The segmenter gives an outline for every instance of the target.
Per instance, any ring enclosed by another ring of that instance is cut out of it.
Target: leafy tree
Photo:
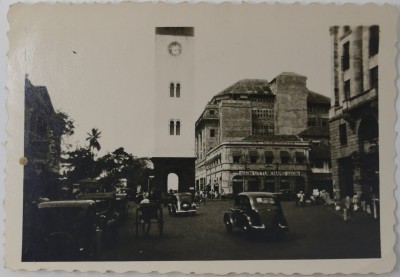
[[[70,136],[74,134],[74,130],[75,126],[74,125],[74,121],[71,119],[69,115],[63,112],[59,111],[57,111],[54,119],[57,133],[61,136]]]
[[[126,178],[128,183],[128,187],[136,188],[138,184],[144,184],[151,173],[148,172],[152,170],[148,167],[148,163],[147,159],[138,158],[126,152],[122,146],[114,151],[105,155],[98,160],[100,169],[102,167],[102,177],[100,181],[110,188],[115,184],[122,178]]]
[[[95,178],[99,176],[101,172],[101,169],[98,164],[90,150],[86,148],[81,147],[71,151],[67,152],[68,156],[65,160],[65,162],[69,163],[72,170],[68,172],[67,176],[69,181],[73,183],[82,179],[89,178]]]

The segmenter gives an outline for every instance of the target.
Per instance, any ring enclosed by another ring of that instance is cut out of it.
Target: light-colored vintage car
[[[197,209],[196,205],[193,201],[193,198],[191,193],[187,192],[184,192],[180,193],[176,193],[170,198],[168,206],[168,211],[170,215],[185,214],[196,215]]]

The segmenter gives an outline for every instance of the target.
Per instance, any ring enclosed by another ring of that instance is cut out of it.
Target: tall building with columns
[[[379,141],[378,108],[379,75],[378,66],[379,44],[379,25],[371,26],[334,26],[330,28],[332,51],[332,82],[333,86],[329,125],[330,127],[333,180],[336,197],[341,198],[348,196],[353,196],[354,193],[366,195],[373,198],[379,196]]]

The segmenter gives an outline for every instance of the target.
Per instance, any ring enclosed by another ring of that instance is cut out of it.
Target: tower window
[[[180,126],[180,121],[177,121],[176,124],[176,135],[180,135],[180,130],[181,124]]]
[[[342,70],[344,71],[348,69],[349,69],[350,65],[350,43],[348,42],[346,42],[343,46],[342,64]]]
[[[180,97],[180,93],[181,87],[180,83],[177,83],[176,86],[176,97],[179,98]]]
[[[170,83],[170,97],[174,97],[174,86],[175,88],[174,84],[175,83]]]
[[[169,87],[170,95],[171,98],[176,97],[176,98],[180,98],[181,92],[181,85],[178,81],[177,83],[171,82]]]
[[[178,135],[176,136],[180,135],[181,129],[181,124],[179,120],[177,121],[171,120],[169,124],[169,131],[170,135]]]
[[[379,53],[379,26],[375,25],[369,28],[369,57],[371,57]]]
[[[174,121],[171,120],[169,125],[170,135],[174,135]]]

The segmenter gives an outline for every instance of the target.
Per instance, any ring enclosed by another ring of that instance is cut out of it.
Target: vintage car
[[[274,193],[260,192],[244,192],[236,195],[234,202],[234,207],[229,211],[224,212],[223,221],[228,232],[232,232],[234,227],[236,227],[248,234],[254,231],[268,231],[280,237],[286,232],[288,231],[288,225],[282,210],[279,198]]]
[[[125,193],[116,193],[115,203],[116,211],[118,214],[118,222],[120,223],[126,220],[126,219],[128,215],[128,201],[129,203],[128,195]]]
[[[169,200],[168,209],[169,215],[185,214],[196,215],[196,204],[194,203],[192,198],[192,194],[188,192],[184,192],[180,193],[175,193]]]
[[[47,261],[56,260],[69,261],[94,258],[99,254],[101,248],[102,230],[97,221],[96,213],[95,202],[91,200],[67,200],[63,201],[50,201],[39,203],[37,207],[37,224],[39,232],[37,236],[38,241],[35,258],[38,260]]]
[[[121,215],[118,211],[118,203],[116,200],[116,194],[112,192],[107,193],[91,193],[81,194],[78,199],[85,200],[91,200],[95,201],[96,205],[96,213],[98,221],[100,225],[104,232],[109,233],[113,233],[117,231],[116,225],[121,219]]]
[[[123,194],[126,194],[128,201],[134,201],[135,199],[135,191],[131,188],[122,188],[120,192]]]

